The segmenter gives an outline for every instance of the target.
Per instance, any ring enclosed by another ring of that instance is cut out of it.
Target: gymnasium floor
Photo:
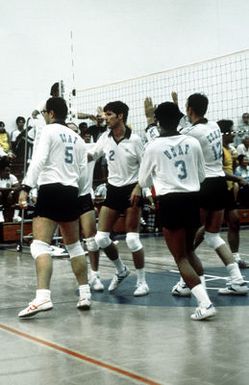
[[[142,238],[146,253],[148,280],[151,291],[150,295],[142,298],[134,298],[132,294],[135,282],[134,270],[124,240],[120,238],[119,247],[121,255],[133,272],[114,294],[110,295],[106,291],[93,295],[93,304],[90,312],[81,312],[76,309],[77,297],[76,284],[67,258],[54,258],[54,273],[51,286],[53,297],[54,307],[52,311],[38,314],[33,319],[19,320],[16,315],[33,298],[36,282],[33,262],[28,250],[24,248],[22,253],[18,253],[12,246],[0,250],[1,301],[0,310],[0,385],[126,385],[130,384],[167,385],[248,385],[249,371],[249,335],[247,331],[249,315],[249,297],[225,297],[217,295],[217,288],[226,284],[226,272],[221,263],[210,249],[202,244],[197,250],[204,263],[209,293],[218,310],[218,316],[213,320],[198,322],[190,321],[190,315],[195,307],[195,301],[190,298],[176,298],[171,296],[170,289],[178,278],[176,266],[165,245],[161,235]],[[102,277],[107,286],[114,270],[105,256],[101,256],[101,269]],[[249,247],[248,229],[242,229],[241,234],[241,253],[247,256]],[[241,271],[249,281],[249,269]]]

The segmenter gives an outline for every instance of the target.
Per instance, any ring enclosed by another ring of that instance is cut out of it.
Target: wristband
[[[26,191],[24,192],[29,193],[32,188],[24,184],[21,185],[21,190]]]

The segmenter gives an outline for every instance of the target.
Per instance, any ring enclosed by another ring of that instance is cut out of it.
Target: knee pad
[[[99,248],[100,248],[104,249],[108,247],[112,242],[110,238],[110,233],[108,232],[97,231],[97,233],[95,237],[95,240]]]
[[[51,257],[52,253],[51,247],[48,243],[38,240],[34,239],[36,240],[33,240],[30,246],[30,249],[32,257],[35,259],[41,255],[44,254],[49,254]]]
[[[65,246],[70,258],[71,259],[76,257],[85,255],[85,253],[81,245],[80,241],[78,241],[72,244],[69,244],[65,245]]]
[[[208,246],[215,250],[219,248],[221,245],[225,244],[225,241],[221,238],[219,233],[215,233],[205,232],[204,237],[204,239],[207,245]]]
[[[126,236],[126,243],[129,249],[133,252],[139,251],[139,250],[143,248],[142,244],[139,238],[139,233],[128,232]]]
[[[97,243],[95,239],[95,237],[89,237],[91,238],[87,238],[85,239],[87,250],[90,251],[95,252],[99,250],[98,244]]]

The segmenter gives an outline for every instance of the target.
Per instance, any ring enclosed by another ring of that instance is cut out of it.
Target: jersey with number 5
[[[86,145],[81,137],[68,127],[57,123],[53,123],[45,126],[42,130],[41,136],[35,152],[32,157],[32,159],[23,183],[31,187],[54,183],[60,183],[64,185],[82,188],[83,175],[87,172],[87,152]]]

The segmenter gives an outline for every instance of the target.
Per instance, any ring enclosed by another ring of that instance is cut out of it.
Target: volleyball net
[[[207,118],[211,120],[230,119],[234,121],[236,127],[244,112],[249,112],[249,50],[244,50],[224,56],[151,74],[139,77],[97,87],[85,89],[77,89],[76,94],[73,98],[74,108],[79,111],[96,115],[97,107],[102,107],[110,101],[121,100],[129,106],[129,110],[128,123],[136,133],[142,134],[147,124],[144,112],[144,101],[146,97],[151,97],[155,105],[167,101],[172,101],[170,92],[174,91],[178,93],[179,108],[184,112],[187,97],[191,94],[197,92],[206,94],[209,100],[209,105]]]

